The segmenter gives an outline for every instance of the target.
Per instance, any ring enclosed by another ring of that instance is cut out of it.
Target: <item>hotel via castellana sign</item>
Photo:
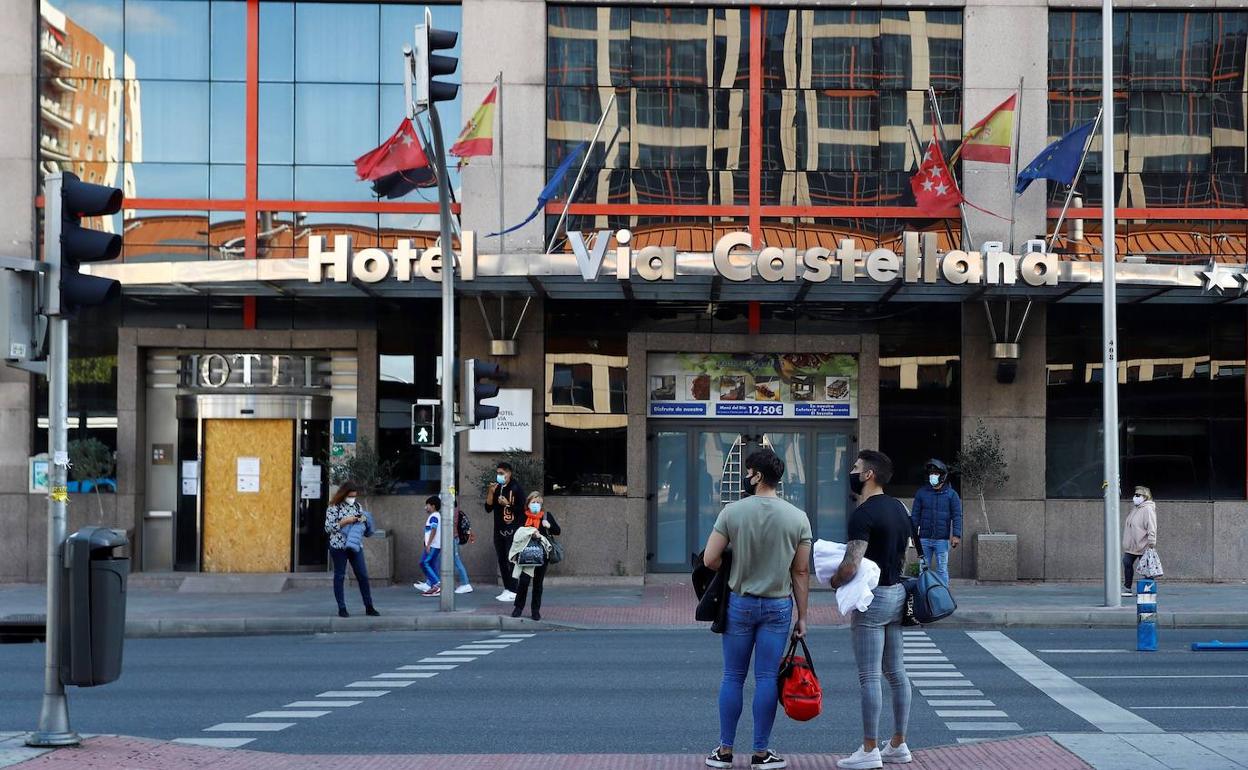
[[[935,250],[935,239],[906,235],[903,255],[881,247],[867,252],[856,247],[853,239],[844,239],[835,250],[817,246],[800,251],[794,248],[764,247],[756,253],[751,248],[752,238],[749,232],[731,232],[718,239],[710,256],[714,271],[728,281],[748,282],[756,275],[767,282],[856,282],[861,266],[867,280],[876,283],[929,283],[1009,285],[1020,281],[1031,286],[1057,286],[1059,279],[1060,258],[1044,251],[1044,241],[1029,241],[1022,256],[1006,253],[999,243],[986,244],[983,252],[954,250],[941,254]],[[323,281],[376,283],[387,280],[409,282],[419,278],[439,282],[442,259],[438,246],[417,251],[407,239],[399,240],[393,251],[370,247],[354,252],[349,236],[338,235],[329,250],[324,235],[310,238],[308,244],[308,282],[319,283]],[[603,276],[612,242],[615,268],[606,274],[620,280],[671,281],[678,277],[682,256],[674,247],[654,245],[632,250],[632,233],[624,228],[612,234],[609,230],[599,230],[591,248],[580,231],[567,233],[578,272],[585,281],[596,281]],[[477,274],[476,238],[471,231],[463,232],[459,280],[473,281]]]

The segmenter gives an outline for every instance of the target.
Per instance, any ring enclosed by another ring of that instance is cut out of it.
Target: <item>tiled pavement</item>
[[[28,760],[16,766],[23,770],[68,770],[75,767],[96,770],[165,770],[173,768],[194,768],[198,770],[444,770],[452,767],[458,770],[687,770],[702,766],[702,757],[686,755],[373,755],[296,755],[263,753],[239,749],[215,749],[127,737],[101,736],[89,739],[79,748],[61,749]],[[1047,737],[1029,737],[918,751],[910,768],[923,770],[1090,770],[1090,766]],[[834,770],[837,755],[792,755],[788,757],[793,770]]]

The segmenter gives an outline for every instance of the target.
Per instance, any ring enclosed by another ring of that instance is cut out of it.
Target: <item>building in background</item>
[[[1016,201],[1013,252],[1051,236],[1062,264],[1057,286],[872,278],[864,261],[873,250],[938,252],[1009,239],[1012,178],[1006,164],[955,163],[972,210],[933,216],[917,208],[910,187],[917,145],[938,136],[948,158],[963,132],[1019,87],[1020,165],[1098,110],[1101,24],[1095,10],[969,2],[914,8],[466,2],[433,6],[436,27],[460,30],[462,94],[442,112],[448,142],[501,74],[502,157],[478,158],[452,172],[460,226],[474,235],[476,277],[459,283],[459,355],[495,359],[509,371],[502,417],[461,439],[461,505],[470,512],[495,460],[516,448],[565,524],[563,574],[630,576],[685,569],[722,504],[740,494],[740,461],[756,446],[771,446],[787,461],[782,494],[810,512],[816,536],[840,540],[850,504],[846,474],[858,449],[877,446],[897,461],[896,494],[913,494],[932,455],[949,461],[980,421],[1002,435],[1011,481],[987,496],[992,527],[1017,535],[1022,579],[1094,578],[1100,576],[1100,156],[1090,154],[1067,225],[1053,234],[1066,189],[1037,183]],[[417,574],[420,497],[440,488],[438,459],[413,440],[419,399],[436,397],[440,289],[426,277],[309,281],[308,254],[349,235],[352,249],[433,246],[438,208],[424,190],[381,202],[354,176],[353,159],[388,138],[403,115],[401,53],[424,5],[250,0],[68,0],[42,7],[28,54],[38,114],[27,186],[14,185],[7,203],[35,215],[36,175],[63,169],[126,189],[127,206],[109,225],[124,234],[122,302],[74,325],[71,437],[97,436],[117,450],[118,468],[106,516],[133,533],[146,572],[324,570],[321,522],[333,464],[371,444],[393,470],[394,484],[369,502],[395,540],[394,577]],[[1245,194],[1248,12],[1202,4],[1117,13],[1117,180],[1123,485],[1150,485],[1174,545],[1167,566],[1178,579],[1248,579],[1234,544],[1248,536],[1247,318],[1242,290],[1248,238]],[[3,415],[25,438],[0,454],[0,513],[29,522],[21,554],[0,562],[0,579],[37,579],[42,497],[24,495],[25,458],[45,448],[46,402],[40,382],[5,371]],[[567,173],[557,198],[506,239],[487,235],[522,220],[555,170],[603,121],[582,175]],[[850,283],[835,265],[823,281],[804,278],[808,255],[839,250],[849,238],[862,253]],[[764,247],[778,248],[739,281],[714,264],[716,243],[743,231],[738,267]],[[968,505],[967,543],[950,564],[954,576],[973,576],[973,536],[987,527]],[[10,241],[33,242],[31,223],[2,224]],[[465,551],[473,572],[490,573],[489,553]],[[597,253],[605,267],[587,278],[584,259]],[[618,276],[619,253],[632,254],[626,279]],[[1017,335],[1017,358],[998,356]]]

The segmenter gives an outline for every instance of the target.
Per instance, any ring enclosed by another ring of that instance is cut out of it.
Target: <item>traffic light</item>
[[[434,446],[438,444],[437,416],[437,406],[431,405],[417,404],[412,406],[411,435],[411,444],[415,446]]]
[[[460,397],[463,408],[464,425],[475,426],[486,420],[492,419],[498,416],[500,407],[482,402],[497,396],[499,392],[499,382],[507,378],[500,365],[475,359],[468,359],[464,367],[462,391]]]
[[[122,190],[83,182],[74,174],[65,172],[48,176],[45,183],[44,239],[44,260],[48,265],[44,312],[48,315],[75,316],[81,308],[103,304],[117,295],[120,286],[116,280],[79,273],[80,264],[114,260],[120,255],[122,236],[83,227],[80,220],[84,217],[108,216],[120,210],[123,199]]]
[[[457,42],[458,32],[435,29],[432,25],[432,15],[430,9],[425,9],[425,25],[416,29],[413,66],[415,70],[415,101],[418,107],[425,108],[432,102],[451,101],[455,99],[459,88],[457,84],[434,80],[435,77],[453,74],[458,67],[458,58],[436,54],[435,51],[452,49]]]

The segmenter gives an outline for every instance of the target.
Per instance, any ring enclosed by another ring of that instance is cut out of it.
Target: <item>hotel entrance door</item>
[[[751,423],[733,425],[665,422],[651,424],[650,455],[650,511],[648,571],[677,572],[689,570],[691,554],[700,551],[722,506],[741,498],[745,457],[759,447],[770,447],[785,462],[785,472],[778,491],[782,497],[808,513],[816,537],[843,540],[849,503],[848,472],[852,464],[855,439],[849,426],[812,426],[781,422]]]

